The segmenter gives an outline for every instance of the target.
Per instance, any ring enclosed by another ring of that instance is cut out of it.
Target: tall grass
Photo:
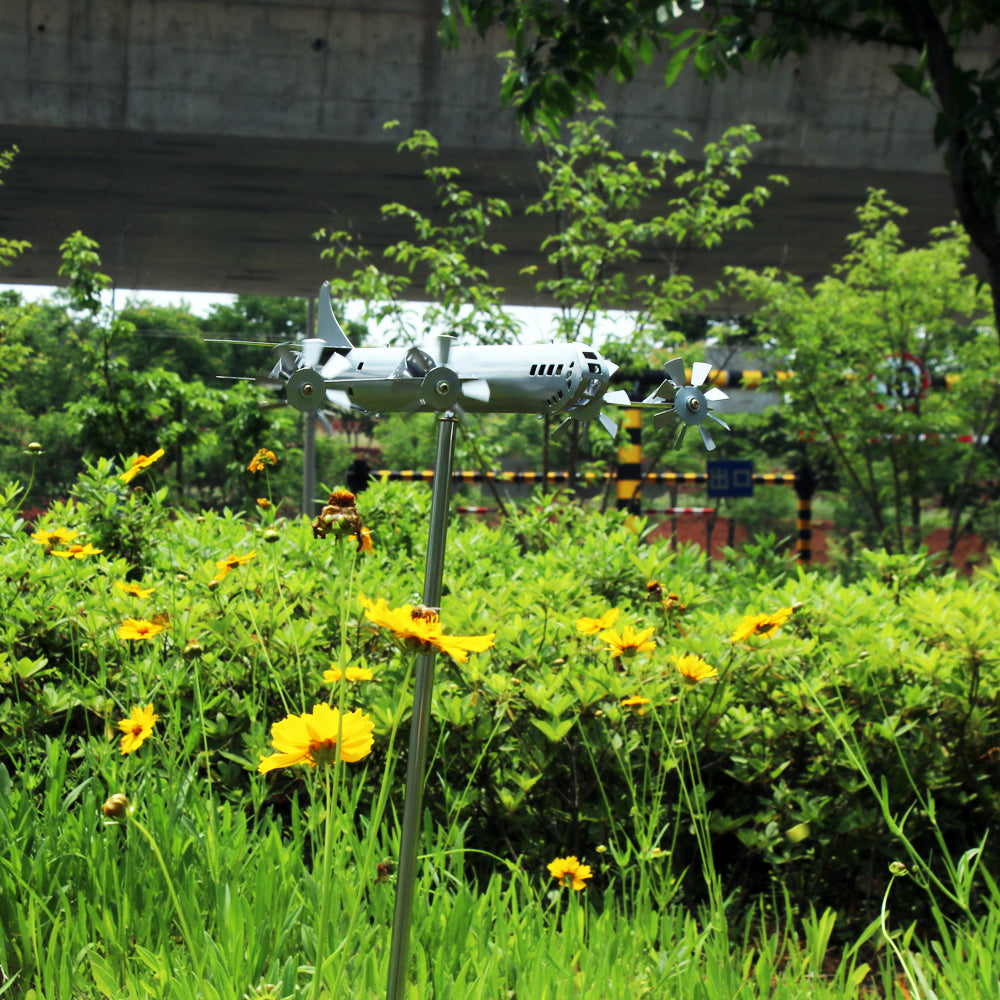
[[[136,607],[109,586],[136,569],[108,551],[101,559],[57,562],[29,540],[9,507],[0,528],[8,575],[1,660],[3,749],[0,780],[0,996],[34,998],[371,998],[385,996],[397,856],[403,740],[410,704],[410,657],[380,648],[349,606],[357,590],[405,595],[419,558],[392,554],[358,567],[335,548],[310,548],[307,563],[288,555],[311,544],[305,522],[246,521],[234,515],[175,521],[170,531],[146,534],[144,582],[157,584],[154,609],[170,617],[164,640],[129,646],[115,639],[114,626]],[[996,998],[1000,989],[1000,892],[978,849],[955,851],[931,795],[912,772],[905,802],[878,777],[840,691],[807,674],[801,645],[774,645],[743,686],[776,672],[859,778],[858,790],[884,817],[888,846],[906,867],[883,872],[880,913],[866,925],[785,892],[779,879],[749,905],[723,878],[718,856],[720,804],[709,797],[703,763],[707,737],[736,713],[727,673],[751,659],[718,640],[719,681],[673,688],[598,662],[567,631],[566,620],[594,595],[565,563],[602,563],[595,572],[605,597],[663,557],[581,535],[579,551],[556,550],[559,534],[550,518],[534,525],[548,539],[519,598],[513,585],[506,608],[486,604],[481,548],[460,534],[448,556],[452,593],[484,593],[483,607],[452,607],[470,627],[495,614],[519,666],[506,673],[469,663],[467,690],[445,670],[434,693],[438,728],[426,778],[444,807],[426,810],[407,973],[412,998],[503,1000],[641,998],[704,1000],[883,997],[929,1000]],[[553,882],[536,856],[511,854],[506,840],[538,775],[523,769],[499,812],[477,813],[476,793],[495,769],[495,758],[559,748],[572,730],[577,741],[569,762],[590,775],[617,774],[618,788],[598,781],[576,828],[611,831],[605,843],[550,843],[551,857],[579,850],[596,875],[580,893]],[[376,752],[359,763],[256,775],[270,724],[321,699],[372,710],[378,725]],[[115,724],[133,705],[153,702],[160,717],[153,734],[134,754],[120,754]],[[317,677],[329,663],[375,666],[381,679],[378,699],[344,680],[328,688]],[[933,919],[918,930],[909,909],[893,914],[901,882],[917,879]],[[497,536],[491,551],[512,582],[526,566],[509,537]],[[257,557],[211,586],[217,560],[259,544]],[[922,856],[906,825],[915,814],[937,834],[933,856]],[[619,699],[640,682],[663,696],[625,711]],[[517,691],[539,713],[521,730],[509,728]],[[475,750],[455,762],[448,739],[472,732]],[[128,796],[129,811],[109,817],[102,808],[116,792]],[[887,726],[887,749],[905,758],[900,727]],[[584,728],[575,707],[584,704],[608,726]],[[668,614],[662,633],[691,630]],[[672,567],[703,572],[699,557]],[[265,532],[276,532],[280,543],[265,551]],[[684,600],[699,598],[689,578]]]

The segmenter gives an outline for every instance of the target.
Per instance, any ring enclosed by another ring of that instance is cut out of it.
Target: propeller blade
[[[667,377],[676,389],[686,384],[686,374],[683,359],[679,357],[670,360],[664,366],[666,371]]]
[[[729,398],[728,395],[719,388],[715,386],[711,386],[704,394],[707,400],[720,401]]]
[[[253,381],[255,387],[274,390],[279,390],[285,387],[282,380],[261,374],[255,377]]]
[[[550,438],[555,438],[567,432],[564,429],[572,422],[570,417],[568,418],[553,429],[550,434]]]
[[[321,369],[321,374],[324,379],[332,378],[353,367],[351,365],[343,355],[334,352]]]
[[[286,370],[290,373],[296,371],[298,367],[294,357],[291,353],[287,345],[281,345],[276,349],[282,369]]]
[[[302,348],[302,363],[308,367],[315,367],[319,361],[323,350],[326,346],[325,341],[319,338],[308,338],[303,341]]]
[[[651,405],[660,405],[672,402],[678,388],[666,379],[658,386],[656,390],[644,399],[643,403]]]
[[[719,417],[710,412],[706,415],[722,426],[725,430],[731,430],[730,426],[723,420]]]
[[[616,438],[618,431],[618,424],[606,414],[602,412],[598,416],[598,420],[603,428],[608,432],[613,440]]]
[[[633,404],[626,390],[615,390],[605,394],[603,401],[607,404],[618,406],[629,407]]]
[[[713,367],[709,362],[697,361],[692,364],[692,377],[691,384],[696,387],[700,387],[708,377],[711,372]]]
[[[491,392],[488,381],[484,379],[472,379],[467,381],[463,381],[461,387],[462,395],[468,398],[475,399],[484,403],[490,402]]]
[[[316,416],[328,436],[332,436],[333,430],[331,423],[329,419],[321,409],[316,411]]]
[[[653,415],[653,423],[654,429],[660,430],[669,423],[674,415],[674,411],[671,409],[658,412]]]
[[[675,449],[679,449],[683,441],[688,425],[682,422],[679,430],[676,436],[672,446]]]
[[[326,394],[328,402],[333,406],[344,411],[349,411],[353,409],[352,403],[347,393],[343,391],[328,389]]]
[[[454,337],[446,335],[439,335],[438,340],[438,365],[443,366],[447,366],[451,346],[455,339]]]
[[[703,424],[699,424],[698,427],[702,440],[705,446],[706,450],[710,451],[714,450],[716,446],[715,443],[705,428]]]

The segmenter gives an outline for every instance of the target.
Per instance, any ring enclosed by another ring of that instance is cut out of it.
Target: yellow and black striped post
[[[617,481],[617,496],[616,505],[619,510],[627,510],[634,513],[638,513],[640,502],[642,449],[641,440],[641,411],[638,407],[626,409],[621,432],[622,438],[618,448]]]
[[[797,528],[796,557],[801,562],[810,562],[812,558],[812,500],[816,490],[817,480],[815,474],[810,466],[806,465],[795,474],[794,488],[797,496]]]

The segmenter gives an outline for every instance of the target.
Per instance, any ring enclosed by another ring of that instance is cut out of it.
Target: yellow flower
[[[370,529],[366,528],[361,528],[358,537],[358,551],[363,554],[374,553],[374,548],[371,539]]]
[[[148,468],[165,454],[164,450],[161,448],[149,456],[141,455],[134,459],[131,467],[123,473],[119,475],[119,479],[128,484],[138,474]]]
[[[378,626],[388,628],[393,632],[401,648],[408,651],[428,652],[435,650],[448,654],[459,663],[467,662],[469,652],[483,652],[494,644],[494,633],[482,636],[445,636],[436,610],[408,604],[396,609],[389,609],[383,597],[374,603],[362,596],[360,600],[365,609],[367,618]]]
[[[103,549],[98,549],[87,543],[86,545],[76,544],[71,545],[67,550],[51,550],[52,555],[70,559],[82,559],[88,556],[101,553]]]
[[[373,743],[373,720],[358,709],[342,716],[338,708],[333,708],[322,702],[309,713],[298,716],[288,716],[271,727],[272,744],[278,752],[261,760],[257,770],[262,774],[275,769],[305,762],[310,766],[333,763],[338,750],[340,759],[346,762],[355,762],[367,756],[371,751]]]
[[[79,536],[79,531],[60,527],[49,530],[39,530],[30,536],[33,540],[51,550],[54,545],[58,544],[60,545],[67,544]]]
[[[166,626],[156,622],[140,619],[128,618],[123,621],[117,632],[118,638],[125,641],[134,640],[141,641],[150,639],[164,630]]]
[[[557,858],[547,866],[549,873],[564,886],[570,885],[576,892],[585,888],[584,880],[592,877],[592,872],[590,866],[581,864],[576,856],[571,856],[564,858]]]
[[[213,581],[220,582],[227,576],[230,571],[250,561],[255,558],[256,554],[254,549],[250,553],[244,556],[239,556],[232,554],[224,559],[216,561],[217,572],[213,578]]]
[[[373,679],[373,672],[367,668],[351,667],[346,667],[346,680],[350,682],[363,681]],[[329,683],[336,683],[340,681],[342,676],[340,668],[333,667],[323,672],[323,680]]]
[[[276,457],[273,452],[265,448],[261,448],[251,461],[247,468],[249,472],[256,473],[265,470],[266,466],[272,466],[276,465]]]
[[[640,707],[649,703],[651,699],[639,696],[632,696],[622,700],[620,704],[624,707]]]
[[[599,635],[599,639],[607,644],[608,649],[615,658],[624,656],[629,657],[642,652],[649,652],[655,650],[656,644],[649,638],[655,629],[651,627],[637,633],[631,626],[625,626],[620,634],[613,630],[604,631]]]
[[[709,678],[718,676],[718,671],[702,659],[693,654],[686,653],[681,655],[671,654],[671,658],[678,670],[687,682],[696,683]]]
[[[267,498],[257,498],[256,502],[258,506],[262,509],[268,509],[272,507],[272,502]]]
[[[731,643],[741,642],[754,635],[770,638],[787,620],[793,614],[793,608],[787,606],[770,615],[762,614],[744,617],[740,624],[730,638]]]
[[[141,598],[147,598],[153,594],[155,588],[143,589],[138,583],[132,582],[127,583],[120,581],[115,581],[114,587],[119,590],[130,596]]]
[[[587,635],[595,635],[603,631],[610,629],[620,614],[620,610],[616,608],[612,608],[603,615],[597,618],[582,617],[575,620],[575,624],[578,631]]]
[[[152,734],[153,726],[159,717],[153,710],[153,704],[148,704],[143,710],[134,705],[129,718],[119,721],[118,725],[120,730],[125,734],[121,740],[121,751],[123,755],[132,752],[140,747],[145,740]]]

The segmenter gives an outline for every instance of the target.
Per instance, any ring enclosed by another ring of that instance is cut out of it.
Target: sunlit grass
[[[404,642],[495,635],[495,643],[460,648],[438,671],[408,975],[413,998],[849,998],[994,999],[1000,986],[1000,895],[982,851],[984,830],[959,830],[942,775],[961,751],[979,775],[996,740],[993,590],[948,582],[885,587],[877,571],[853,588],[764,559],[707,573],[699,556],[647,545],[615,515],[582,522],[573,508],[521,521],[517,531],[534,546],[522,552],[513,532],[455,531],[443,608],[398,621],[387,609],[412,606],[422,527],[419,495],[386,487],[370,496],[372,555],[266,511],[169,518],[138,505],[122,514],[144,556],[141,571],[114,553],[114,537],[99,539],[109,552],[56,560],[17,523],[11,496],[0,517],[6,584],[0,663],[0,995],[39,998],[381,997],[386,991],[412,658]],[[344,729],[302,732],[297,759],[261,775],[277,722],[303,718],[320,703],[374,723],[373,751],[332,752]],[[98,531],[85,506],[57,508],[43,530]],[[875,852],[866,868],[836,852],[836,843],[862,843],[867,822]],[[944,772],[929,769],[925,731],[949,746]],[[385,635],[376,630],[358,594],[386,600]],[[835,885],[838,872],[870,871],[872,884]],[[766,867],[764,889],[743,886],[738,873]],[[835,912],[826,899],[834,889],[849,906]]]

